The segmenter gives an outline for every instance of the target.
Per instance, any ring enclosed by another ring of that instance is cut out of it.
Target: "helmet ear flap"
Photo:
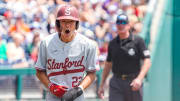
[[[58,20],[57,19],[55,23],[58,28],[60,28],[60,21]]]
[[[79,21],[77,21],[76,24],[76,31],[79,27]]]
[[[62,28],[61,30],[60,26],[60,21],[58,20],[55,21],[56,28],[59,33],[61,33]]]

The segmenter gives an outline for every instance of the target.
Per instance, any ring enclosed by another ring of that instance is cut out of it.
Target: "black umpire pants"
[[[141,89],[138,91],[132,91],[132,90],[130,85],[133,79],[122,80],[122,78],[118,78],[115,76],[113,76],[110,81],[109,96],[109,101],[142,101],[142,86]]]

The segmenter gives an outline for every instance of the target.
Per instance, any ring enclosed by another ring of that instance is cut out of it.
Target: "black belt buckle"
[[[122,80],[126,80],[128,76],[129,75],[122,74],[124,75],[121,75]]]

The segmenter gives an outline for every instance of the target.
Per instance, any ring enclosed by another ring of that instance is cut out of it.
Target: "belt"
[[[121,78],[123,80],[131,80],[137,77],[138,73],[133,73],[131,74],[115,74],[113,75],[117,78]]]

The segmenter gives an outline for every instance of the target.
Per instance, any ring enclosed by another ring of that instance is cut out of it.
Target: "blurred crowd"
[[[38,50],[38,46],[41,39],[52,33],[56,32],[55,27],[56,13],[59,5],[66,3],[70,3],[78,8],[80,12],[80,26],[78,30],[81,34],[83,34],[91,39],[96,41],[98,45],[100,51],[99,56],[100,61],[104,61],[106,57],[108,44],[110,40],[112,40],[117,35],[116,31],[116,27],[115,23],[117,15],[122,12],[126,12],[129,18],[132,32],[135,34],[137,34],[141,32],[143,25],[142,21],[146,13],[147,6],[148,0],[0,0],[0,67],[6,66],[11,68],[32,67],[35,62],[36,62],[37,58]]]

